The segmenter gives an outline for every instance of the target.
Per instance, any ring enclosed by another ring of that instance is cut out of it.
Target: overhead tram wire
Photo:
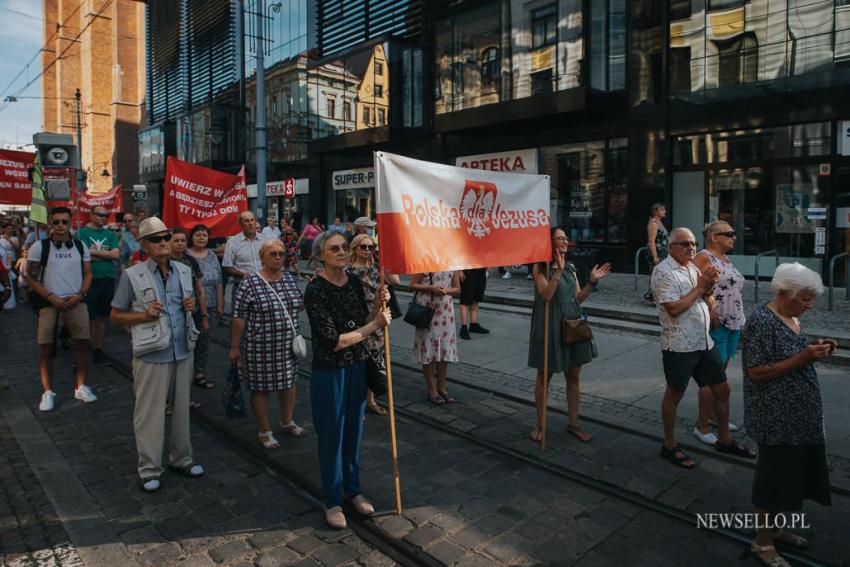
[[[76,42],[89,27],[96,18],[101,16],[106,9],[115,1],[113,0],[107,0],[101,8],[86,24],[60,53],[47,65],[40,71],[38,75],[31,80],[14,94],[10,96],[17,97],[29,87],[33,84],[63,56]],[[0,106],[0,114],[13,103],[10,101]],[[58,33],[58,31],[53,33]]]

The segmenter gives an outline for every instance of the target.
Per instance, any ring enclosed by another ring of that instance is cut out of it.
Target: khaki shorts
[[[57,314],[59,314],[59,324],[67,327],[70,337],[76,340],[88,340],[90,336],[90,324],[86,302],[80,302],[70,309],[61,312],[53,307],[44,307],[39,310],[37,332],[37,343],[41,345],[53,344],[56,334],[55,327],[57,323]]]

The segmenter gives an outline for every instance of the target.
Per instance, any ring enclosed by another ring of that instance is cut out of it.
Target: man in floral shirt
[[[729,388],[723,363],[709,334],[710,324],[709,307],[705,299],[710,297],[717,278],[717,270],[711,265],[702,273],[692,262],[696,252],[696,242],[693,233],[688,228],[676,228],[669,235],[669,256],[654,268],[651,279],[651,287],[657,303],[662,330],[660,338],[665,376],[667,384],[661,407],[665,438],[660,455],[671,463],[689,469],[696,465],[677,445],[675,437],[675,425],[677,409],[692,376],[700,387],[709,386],[714,396],[716,413],[718,420],[718,441],[714,448],[719,452],[750,458],[755,456],[749,449],[732,440],[728,425],[729,405]]]

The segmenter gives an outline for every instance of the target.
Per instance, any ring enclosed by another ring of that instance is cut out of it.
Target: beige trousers
[[[171,397],[173,410],[168,463],[173,466],[183,468],[193,464],[190,434],[190,393],[193,370],[193,355],[187,358],[180,361],[168,363],[150,363],[137,358],[133,358],[133,371],[135,402],[134,413],[134,428],[138,457],[138,471],[140,478],[144,481],[160,477],[162,470],[162,458],[164,443],[166,402],[169,397],[169,390],[174,389]]]

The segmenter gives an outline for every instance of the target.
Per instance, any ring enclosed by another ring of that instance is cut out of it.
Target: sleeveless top
[[[742,295],[744,284],[744,278],[731,261],[725,262],[705,248],[698,253],[707,255],[711,263],[718,270],[718,280],[714,291],[715,309],[721,325],[730,330],[742,330],[746,321],[744,312]]]
[[[664,260],[668,254],[668,232],[663,222],[656,220],[649,221],[656,223],[657,229],[655,237],[655,246],[659,260]],[[652,258],[651,252],[647,251],[648,256],[651,262]]]

